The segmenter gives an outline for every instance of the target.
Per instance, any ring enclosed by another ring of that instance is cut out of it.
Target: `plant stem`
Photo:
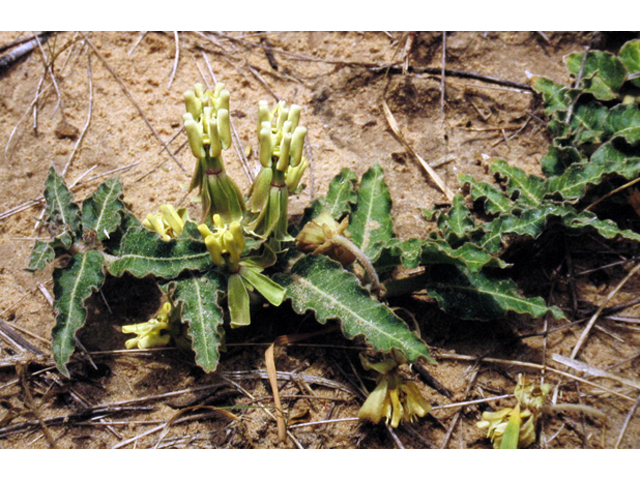
[[[370,282],[370,290],[379,295],[381,287],[378,276],[369,258],[349,239],[341,235],[335,235],[328,241],[333,244],[338,245],[350,251],[355,256],[357,260],[363,267]]]

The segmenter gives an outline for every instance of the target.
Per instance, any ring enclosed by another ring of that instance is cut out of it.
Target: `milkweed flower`
[[[261,168],[250,190],[244,223],[251,232],[260,237],[265,238],[272,234],[275,241],[289,241],[294,240],[287,234],[288,218],[288,195],[295,191],[308,163],[303,157],[303,150],[307,129],[298,125],[302,109],[297,105],[287,106],[283,100],[270,112],[266,101],[259,102],[258,117],[259,156],[261,164]]]
[[[377,386],[368,397],[359,412],[359,419],[368,420],[376,424],[385,419],[387,424],[394,428],[398,427],[401,421],[412,422],[419,417],[423,417],[431,411],[431,406],[422,396],[416,384],[412,382],[405,382],[398,370],[399,365],[406,362],[402,355],[395,352],[386,356],[384,361],[372,364],[366,358],[361,355],[361,360],[365,369],[371,369],[379,373]]]
[[[170,325],[170,315],[172,308],[171,303],[166,302],[157,314],[157,318],[153,318],[146,322],[132,325],[121,326],[122,332],[126,334],[136,334],[135,338],[130,339],[125,342],[126,349],[137,348],[144,349],[159,346],[165,346],[170,342],[171,336],[168,332]],[[168,333],[162,333],[163,331]]]
[[[167,204],[160,207],[160,213],[148,214],[142,223],[145,227],[158,233],[164,241],[168,241],[177,238],[183,230],[185,223],[188,219],[188,213],[186,208],[175,209],[172,205]]]
[[[508,438],[508,442],[520,448],[525,448],[533,444],[536,439],[536,424],[541,414],[541,410],[551,388],[550,384],[536,385],[527,379],[519,373],[514,393],[518,403],[515,408],[505,408],[495,412],[483,412],[481,421],[477,422],[476,426],[482,429],[487,428],[487,438],[490,438],[495,449],[503,448],[509,423],[514,425],[514,432],[518,426],[517,434],[519,438]]]
[[[276,256],[270,248],[265,244],[262,255],[242,257],[246,244],[243,229],[239,222],[235,221],[225,225],[220,215],[215,214],[213,218],[213,231],[205,224],[199,225],[198,229],[202,236],[213,263],[221,267],[229,274],[227,280],[227,289],[228,305],[232,328],[250,325],[250,303],[249,292],[255,289],[272,305],[278,306],[284,301],[285,289],[266,276],[261,273],[264,269],[273,265],[276,261]]]
[[[192,90],[187,90],[184,94],[186,112],[182,117],[192,153],[197,159],[195,171],[189,188],[189,192],[197,187],[202,204],[203,219],[217,213],[227,222],[241,219],[245,210],[244,199],[238,187],[226,173],[221,155],[223,150],[227,150],[231,144],[231,133],[229,113],[229,103],[230,95],[224,84],[217,83],[213,92],[209,90],[205,92],[201,84],[196,84]]]

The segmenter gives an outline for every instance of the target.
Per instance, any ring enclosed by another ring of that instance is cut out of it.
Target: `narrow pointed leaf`
[[[85,323],[87,314],[85,306],[85,302],[91,294],[101,288],[105,278],[103,271],[104,259],[101,253],[91,250],[85,253],[74,255],[67,266],[63,269],[56,269],[53,274],[55,299],[54,308],[57,314],[55,327],[52,332],[52,347],[53,357],[57,367],[63,375],[69,377],[69,372],[66,366],[75,348],[75,334]]]
[[[46,222],[50,224],[57,233],[66,230],[78,234],[80,223],[79,208],[77,204],[73,203],[73,197],[71,193],[68,189],[63,178],[56,173],[54,168],[51,167],[45,183],[45,191],[46,207],[45,212]]]
[[[98,240],[102,240],[109,237],[111,233],[117,229],[122,221],[121,213],[125,207],[122,201],[123,189],[120,179],[116,177],[108,180],[100,185],[94,193],[83,202],[82,207],[82,223],[84,229],[96,231]]]
[[[515,283],[509,279],[494,279],[480,272],[472,273],[462,266],[448,265],[439,265],[429,269],[425,276],[426,282],[425,286],[429,294],[436,299],[440,307],[446,312],[461,319],[476,320],[490,320],[503,318],[509,311],[521,314],[527,314],[534,318],[538,318],[548,313],[552,314],[557,318],[564,318],[563,313],[556,307],[547,307],[543,299],[538,297],[532,298],[525,298],[519,292]]]
[[[520,405],[518,404],[513,410],[502,437],[500,448],[503,449],[517,449],[519,441],[521,424]]]
[[[151,274],[155,276],[167,279],[175,278],[185,270],[195,270],[202,271],[212,267],[212,262],[204,242],[188,239],[163,241],[158,234],[142,227],[135,227],[128,230],[122,240],[119,252],[119,258],[108,265],[108,271],[115,276],[120,276],[127,271],[139,278]]]
[[[355,244],[374,262],[380,252],[382,243],[394,237],[391,213],[391,199],[388,188],[384,180],[384,173],[382,167],[376,163],[363,175],[358,194],[356,207],[351,217],[348,229]]]
[[[421,357],[430,360],[428,347],[410,331],[406,324],[385,305],[372,298],[369,292],[360,286],[358,279],[352,274],[346,271],[337,263],[322,255],[306,255],[296,262],[292,268],[290,275],[277,275],[276,280],[287,289],[287,298],[291,299],[295,312],[302,314],[310,310],[314,311],[317,320],[323,324],[332,319],[339,319],[344,334],[349,340],[361,335],[376,351],[387,352],[394,348],[399,349],[411,363]]]
[[[250,297],[246,286],[240,274],[239,273],[229,275],[228,280],[228,290],[227,292],[228,304],[231,320],[231,327],[234,328],[250,325],[251,321],[250,310]]]
[[[220,358],[220,347],[224,338],[223,321],[223,311],[218,304],[218,296],[224,285],[224,280],[217,270],[211,270],[200,276],[191,276],[170,283],[168,290],[171,301],[176,306],[181,306],[181,315],[182,321],[188,324],[188,334],[192,341],[192,347],[195,353],[195,362],[206,372],[212,372],[217,368]]]
[[[268,277],[260,273],[258,269],[245,266],[241,267],[240,274],[245,282],[247,282],[254,288],[270,303],[275,306],[279,306],[284,301],[285,295],[285,289]]]

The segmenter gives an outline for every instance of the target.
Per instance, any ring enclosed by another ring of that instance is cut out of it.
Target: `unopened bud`
[[[199,98],[197,98],[195,92],[192,90],[186,90],[183,95],[187,112],[191,114],[194,120],[199,120],[200,116],[202,112],[202,104]]]
[[[296,127],[292,137],[290,152],[290,167],[297,167],[300,163],[302,157],[305,137],[306,137],[307,129],[301,126],[300,127]]]
[[[191,113],[187,113],[183,115],[184,125],[192,152],[196,158],[200,159],[205,157],[205,153],[202,136],[202,128],[194,119]]]
[[[271,168],[271,160],[273,149],[273,141],[271,132],[270,128],[262,128],[259,134],[260,146],[260,159],[261,165],[265,168]]]
[[[301,107],[295,104],[291,106],[288,116],[287,120],[291,121],[292,125],[291,129],[292,129],[293,132],[298,126],[301,114]]]
[[[220,109],[217,113],[217,128],[222,148],[222,149],[226,150],[230,147],[231,143],[231,134],[229,113],[229,109]]]
[[[292,134],[289,132],[285,132],[280,146],[280,155],[276,167],[277,170],[281,171],[285,171],[289,166],[289,155],[292,138]],[[287,122],[289,125],[290,127],[290,122]]]

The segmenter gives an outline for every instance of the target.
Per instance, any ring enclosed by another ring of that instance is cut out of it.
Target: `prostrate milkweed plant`
[[[303,152],[307,129],[301,125],[301,107],[280,102],[271,110],[266,102],[259,102],[257,128],[260,170],[246,196],[226,173],[223,155],[231,144],[229,117],[230,93],[221,83],[211,92],[198,85],[184,93],[186,112],[183,119],[190,147],[196,162],[189,191],[195,190],[203,211],[198,223],[190,219],[186,209],[165,204],[139,222],[124,205],[122,184],[115,178],[104,183],[80,205],[76,205],[62,178],[51,168],[45,190],[47,206],[44,224],[53,237],[49,242],[37,241],[31,256],[30,270],[40,270],[57,257],[69,258],[68,263],[57,262],[53,273],[56,317],[52,346],[55,363],[63,374],[70,377],[69,363],[75,349],[75,334],[87,321],[86,299],[103,286],[107,274],[118,278],[126,273],[138,278],[153,278],[167,299],[160,311],[147,321],[122,327],[123,333],[136,335],[126,340],[126,348],[147,348],[172,344],[193,349],[196,363],[209,373],[218,367],[227,324],[232,328],[251,326],[251,295],[258,295],[275,307],[289,299],[297,313],[312,312],[320,323],[337,319],[346,338],[362,337],[373,349],[393,359],[414,362],[421,358],[431,361],[427,346],[379,297],[383,292],[371,259],[379,256],[385,243],[394,238],[390,198],[381,167],[375,164],[363,177],[359,185],[354,173],[346,170],[332,181],[328,194],[312,203],[300,225],[289,225],[288,198],[296,192],[308,164]],[[406,415],[394,400],[394,412],[377,414],[376,419],[386,418],[396,427],[400,419],[411,420],[427,413],[429,407],[414,389],[406,387],[411,394]],[[364,275],[355,275],[354,262],[364,266]],[[394,373],[394,386],[401,378]]]

